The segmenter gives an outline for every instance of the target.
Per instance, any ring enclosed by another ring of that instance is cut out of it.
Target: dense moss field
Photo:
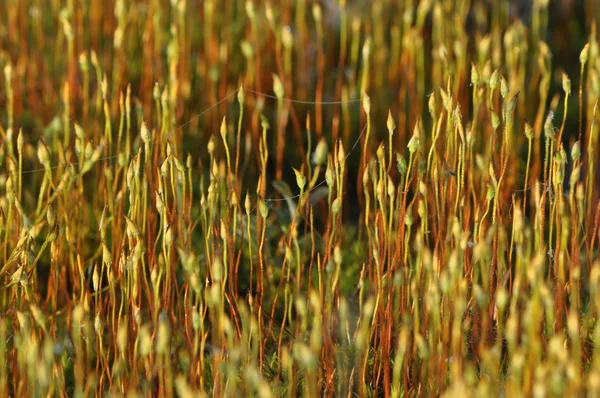
[[[367,397],[600,396],[600,146],[600,90],[599,3],[593,0],[422,0],[220,0],[4,0],[0,2],[0,204],[0,396]]]

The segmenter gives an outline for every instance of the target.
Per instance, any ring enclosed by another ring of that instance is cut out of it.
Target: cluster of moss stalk
[[[290,1],[216,0],[126,1],[29,0],[0,3],[0,67],[5,70],[0,95],[0,396],[306,396],[575,396],[600,394],[600,234],[599,147],[600,51],[596,21],[600,8],[592,0],[584,3],[586,21],[573,21],[568,31],[560,32],[552,26],[548,0],[533,0],[527,15],[514,15],[510,1],[458,0]],[[564,51],[556,37],[567,37],[574,55],[558,67],[552,52]]]

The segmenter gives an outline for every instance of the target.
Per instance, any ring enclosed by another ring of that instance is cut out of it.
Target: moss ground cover
[[[600,396],[600,200],[599,145],[600,52],[597,23],[600,7],[595,1],[303,0],[292,1],[214,0],[129,1],[5,0],[0,5],[0,183],[0,396],[360,396]]]

